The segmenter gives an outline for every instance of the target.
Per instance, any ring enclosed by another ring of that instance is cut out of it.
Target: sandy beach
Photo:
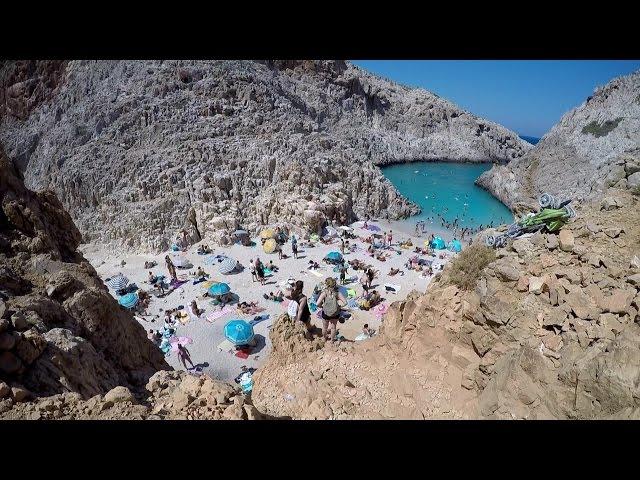
[[[182,306],[186,309],[194,299],[205,312],[199,317],[191,316],[183,323],[178,323],[176,336],[189,338],[193,341],[188,346],[193,362],[213,377],[230,382],[241,373],[242,366],[258,368],[266,359],[270,352],[269,327],[285,310],[283,304],[264,299],[263,294],[274,293],[290,278],[304,281],[304,292],[310,299],[315,285],[330,276],[338,279],[339,274],[334,272],[332,266],[321,262],[328,252],[340,250],[340,240],[336,239],[329,245],[318,243],[312,248],[299,247],[298,259],[293,259],[290,241],[283,246],[283,253],[290,257],[279,261],[277,253],[268,254],[264,252],[259,238],[254,238],[255,246],[247,247],[238,244],[225,247],[211,246],[213,255],[202,256],[197,253],[198,244],[191,245],[186,252],[165,252],[155,255],[123,255],[108,249],[89,244],[82,247],[82,252],[95,268],[104,281],[120,272],[141,289],[151,292],[152,298],[144,316],[136,314],[145,331],[163,329],[164,310]],[[378,221],[373,222],[383,231],[394,231],[393,246],[400,254],[388,249],[391,256],[383,263],[365,252],[368,245],[358,239],[349,241],[357,245],[357,252],[344,254],[345,260],[359,259],[379,270],[372,286],[383,296],[385,306],[405,298],[413,289],[423,293],[430,281],[430,277],[423,277],[420,272],[406,270],[405,263],[414,254],[412,249],[399,249],[398,242],[411,239],[414,246],[423,246],[426,236],[417,237],[407,233],[407,223]],[[253,315],[243,315],[232,305],[227,313],[219,315],[220,307],[212,305],[210,299],[202,297],[206,290],[202,283],[193,284],[193,274],[199,266],[211,276],[208,280],[226,282],[241,301],[255,302],[265,310]],[[235,348],[224,338],[223,327],[231,319],[253,320],[257,315],[266,318],[254,324],[257,343],[247,358],[237,357]],[[157,297],[155,291],[147,281],[149,271],[169,278],[164,259],[167,254],[173,258],[182,257],[194,266],[187,269],[178,269],[178,278],[187,281],[163,297]],[[364,323],[377,330],[381,323],[381,317],[372,310],[365,311],[356,308],[349,310],[352,316],[343,323],[338,323],[339,332],[346,340],[353,340],[360,334]],[[259,257],[266,266],[271,259],[279,270],[269,277],[264,285],[253,281],[248,266],[250,260]],[[224,255],[234,258],[245,268],[242,272],[225,275],[219,273],[215,255]],[[346,288],[354,290],[359,297],[364,291],[357,280],[363,272],[348,268]],[[366,237],[374,233],[362,228],[362,221],[352,225],[354,235]],[[175,369],[183,369],[175,352],[168,352],[167,361]],[[432,259],[435,265],[444,264],[455,254],[443,250],[447,258],[442,259],[421,255],[420,258]],[[383,284],[392,284],[400,287],[398,293],[386,292]],[[308,269],[309,259],[320,263],[320,269],[313,271]],[[390,268],[402,269],[405,275],[388,276]],[[323,321],[313,312],[311,321],[319,328]],[[158,266],[145,270],[144,263],[156,261]],[[219,317],[211,320],[211,314]]]

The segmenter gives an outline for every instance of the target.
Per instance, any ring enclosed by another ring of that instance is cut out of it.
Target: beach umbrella
[[[110,287],[117,291],[125,289],[129,283],[129,279],[120,273],[109,279],[108,283]]]
[[[224,327],[224,334],[227,339],[235,345],[244,345],[250,343],[254,337],[254,331],[252,326],[244,320],[234,319],[226,323]]]
[[[260,232],[260,238],[263,239],[270,239],[275,237],[275,233],[273,229],[265,229]]]
[[[226,294],[230,292],[230,288],[228,284],[224,283],[216,283],[211,286],[208,290],[208,292],[212,295],[221,295]]]
[[[137,293],[133,292],[127,294],[120,297],[118,301],[120,305],[128,309],[130,309],[136,306],[138,302],[138,298]]]
[[[454,240],[449,243],[449,250],[453,251],[454,252],[459,252],[462,250],[462,246],[458,240]]]
[[[264,243],[263,248],[265,253],[272,253],[275,251],[277,244],[276,240],[272,238],[270,238]]]
[[[222,274],[228,274],[232,272],[236,268],[238,263],[237,260],[236,260],[232,258],[228,257],[218,264],[218,271]]]
[[[431,247],[435,249],[441,250],[446,248],[446,244],[442,238],[438,236],[436,236],[431,242]]]
[[[332,251],[327,254],[325,258],[332,261],[342,261],[343,259],[343,257],[341,253],[336,251]]]

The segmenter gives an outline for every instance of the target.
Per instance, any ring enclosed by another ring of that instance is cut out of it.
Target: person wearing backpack
[[[344,306],[348,301],[347,300],[342,293],[340,293],[335,279],[330,277],[326,281],[326,287],[321,294],[316,303],[317,307],[322,307],[322,312],[323,324],[322,333],[323,337],[335,342],[336,338],[337,323],[339,319],[341,308],[340,301],[342,301]],[[330,326],[331,336],[327,338],[327,331]]]

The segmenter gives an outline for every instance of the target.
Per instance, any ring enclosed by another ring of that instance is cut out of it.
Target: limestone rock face
[[[121,309],[88,262],[76,250],[82,236],[55,196],[50,192],[35,193],[26,189],[17,170],[0,149],[0,276],[5,275],[10,281],[0,283],[2,302],[0,325],[0,382],[27,389],[35,397],[71,392],[87,397],[105,393],[119,385],[139,390],[156,370],[168,367],[161,353],[147,338],[144,330],[131,314]]]
[[[540,194],[547,192],[561,197],[582,200],[601,197],[607,188],[613,186],[624,189],[637,190],[640,156],[640,71],[629,75],[617,78],[598,88],[583,104],[564,115],[559,123],[548,132],[533,149],[505,166],[495,166],[479,178],[477,183],[491,192],[512,209],[519,204],[532,204]],[[607,209],[616,207],[608,203]]]
[[[179,230],[186,228],[191,239],[205,237],[221,241],[239,226],[255,232],[263,225],[286,222],[302,230],[316,230],[325,222],[349,222],[366,215],[399,218],[418,212],[418,207],[401,197],[376,166],[395,162],[431,159],[508,162],[524,154],[531,147],[505,128],[477,117],[424,90],[408,88],[367,73],[344,61],[255,62],[251,61],[74,61],[61,63],[59,77],[38,73],[46,67],[37,65],[29,70],[9,61],[1,71],[6,98],[17,98],[20,82],[39,82],[49,86],[34,101],[12,109],[13,114],[0,116],[0,140],[22,171],[30,189],[53,189],[72,216],[87,241],[119,244],[120,248],[154,250],[167,248]]]
[[[627,191],[610,191],[606,194],[616,198],[619,209],[602,211],[598,201],[580,206],[578,218],[564,227],[559,239],[554,235],[541,234],[497,250],[497,259],[483,270],[476,289],[468,292],[451,283],[448,264],[423,294],[410,295],[405,301],[390,304],[377,337],[362,342],[333,345],[305,337],[304,329],[284,316],[276,321],[271,330],[273,353],[255,375],[253,400],[257,409],[274,416],[310,419],[375,418],[476,418],[510,419],[627,418],[640,407],[640,356],[640,286],[634,281],[640,267],[628,262],[640,241],[640,199]],[[603,233],[612,228],[620,230],[617,237]],[[568,237],[575,240],[575,248],[566,248]]]

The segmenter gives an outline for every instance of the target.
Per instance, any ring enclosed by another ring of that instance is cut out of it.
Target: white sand
[[[336,240],[332,245],[319,244],[315,247],[306,249],[299,244],[299,259],[292,258],[290,241],[282,249],[290,257],[279,261],[277,253],[265,254],[257,238],[255,247],[232,246],[214,248],[213,253],[226,255],[238,260],[246,269],[242,272],[223,276],[217,270],[217,263],[205,265],[205,257],[197,254],[197,245],[191,246],[186,253],[168,252],[156,255],[143,255],[127,256],[92,245],[85,245],[80,249],[104,281],[120,271],[141,289],[151,291],[147,279],[149,270],[144,268],[144,262],[154,260],[159,264],[150,270],[156,275],[165,275],[166,279],[170,279],[164,260],[165,255],[181,255],[189,259],[193,267],[186,270],[177,269],[179,278],[201,266],[210,276],[210,280],[226,282],[242,301],[255,301],[266,310],[256,315],[269,315],[268,319],[254,326],[258,345],[247,359],[238,358],[230,348],[221,351],[218,347],[225,340],[223,329],[226,322],[235,318],[251,321],[254,316],[239,314],[236,310],[210,323],[204,317],[219,309],[201,297],[205,290],[201,284],[193,285],[191,274],[189,281],[163,298],[153,296],[145,318],[141,322],[146,331],[150,329],[162,329],[164,310],[182,305],[186,308],[195,299],[199,307],[206,310],[201,318],[189,320],[186,325],[178,324],[177,335],[193,338],[193,344],[187,346],[195,364],[209,364],[202,369],[215,378],[231,382],[241,371],[241,366],[257,367],[264,362],[270,352],[269,328],[278,316],[286,310],[281,304],[263,299],[263,294],[277,291],[288,277],[304,281],[304,293],[310,297],[316,284],[329,276],[340,277],[329,266],[321,262],[328,252],[340,250],[340,241]],[[358,245],[359,251],[345,254],[346,261],[357,258],[373,266],[379,273],[373,284],[383,297],[385,305],[404,298],[413,290],[424,291],[431,279],[413,271],[406,271],[404,264],[412,254],[412,250],[401,249],[402,255],[389,251],[393,255],[383,263],[365,253],[368,245],[358,240],[349,240]],[[351,310],[352,317],[338,326],[341,334],[351,341],[358,335],[365,323],[377,330],[381,322],[374,311]],[[271,259],[280,270],[263,285],[252,281],[248,265],[257,255],[266,266]],[[414,244],[422,246],[425,239],[399,233],[394,223],[376,221],[383,231],[394,230],[393,244],[397,248],[398,241],[411,238]],[[354,282],[345,285],[361,295],[363,290],[356,278],[363,272],[349,268],[346,278],[354,277]],[[318,277],[307,270],[309,260],[316,260],[321,266]],[[385,292],[384,283],[402,285],[399,294]],[[167,358],[168,363],[175,368],[182,369],[176,354],[171,352]],[[373,233],[358,227],[359,222],[354,225],[354,234],[364,237]],[[388,276],[391,267],[405,271],[404,275]],[[317,327],[322,327],[322,321],[312,312],[312,321]],[[447,260],[434,260],[434,265],[446,262],[453,254],[447,251]],[[127,263],[121,266],[123,260]]]

